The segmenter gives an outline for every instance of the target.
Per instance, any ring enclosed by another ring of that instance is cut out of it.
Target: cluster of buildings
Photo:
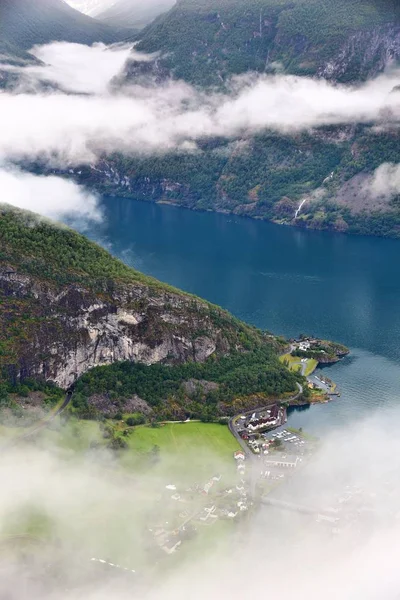
[[[164,552],[169,555],[174,553],[181,546],[182,542],[182,538],[179,531],[170,532],[161,527],[157,528],[148,530],[153,534],[154,540],[157,546]]]
[[[277,426],[280,422],[284,410],[277,405],[273,405],[269,410],[263,411],[266,413],[262,415],[257,415],[257,413],[253,413],[251,419],[246,423],[244,425],[249,431],[253,432]]]
[[[177,551],[181,546],[183,542],[197,533],[198,528],[212,525],[220,519],[233,519],[238,518],[249,509],[251,503],[248,498],[247,487],[244,477],[246,466],[244,451],[240,450],[234,453],[238,476],[236,485],[225,489],[221,486],[216,485],[223,478],[219,474],[212,477],[205,483],[196,483],[185,490],[178,490],[176,485],[172,484],[166,485],[162,498],[163,503],[169,507],[170,513],[169,520],[149,529],[154,545],[168,555]]]
[[[258,437],[258,434],[263,431],[268,431],[286,423],[286,409],[278,404],[276,404],[268,408],[260,411],[256,411],[250,416],[243,415],[239,417],[235,425],[238,434],[249,446],[254,452],[256,447],[255,441]]]

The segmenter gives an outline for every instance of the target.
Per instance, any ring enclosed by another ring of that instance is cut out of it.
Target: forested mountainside
[[[88,44],[100,41],[107,43],[112,43],[125,39],[131,32],[123,31],[103,24],[75,10],[62,0],[0,0],[0,50],[3,55],[20,56],[36,44],[44,44],[53,41],[64,41]]]
[[[278,353],[282,351],[284,341],[242,323],[220,308],[161,283],[128,267],[101,248],[68,228],[54,224],[35,215],[2,205],[0,209],[0,377],[10,390],[32,381],[53,382],[63,388],[67,388],[92,368],[126,361],[119,376],[119,367],[90,376],[81,385],[76,408],[87,414],[91,390],[103,394],[100,399],[107,412],[108,400],[119,399],[118,393],[104,399],[104,393],[121,388],[121,400],[140,391],[144,396],[143,400],[158,405],[170,392],[176,394],[177,407],[185,406],[185,397],[180,386],[189,381],[196,392],[196,381],[209,379],[216,384],[209,389],[221,388],[219,401],[230,404],[237,396],[253,394],[275,395],[290,394],[296,391],[296,377],[278,361]],[[170,369],[160,367],[147,371],[144,365],[170,365]]]
[[[160,63],[176,77],[201,85],[218,84],[227,77],[249,71],[266,72],[275,72],[277,68],[283,72],[301,75],[315,75],[346,82],[367,78],[379,72],[392,60],[400,56],[400,6],[397,0],[245,0],[180,0],[175,7],[148,27],[140,37],[139,49],[147,52],[162,51]]]
[[[83,168],[81,179],[100,190],[150,201],[164,201],[195,209],[216,210],[313,228],[396,236],[400,234],[400,206],[396,195],[378,196],[370,192],[368,184],[371,174],[383,163],[400,163],[400,148],[398,131],[383,114],[379,131],[366,125],[320,127],[306,133],[284,134],[269,132],[238,140],[210,139],[199,144],[200,150],[197,154],[172,154],[147,158],[109,157],[93,170]],[[160,55],[153,64],[151,73],[158,81],[169,78],[182,79],[203,89],[224,88],[231,77],[249,72],[291,74],[321,78],[344,84],[355,84],[376,76],[386,69],[397,65],[400,57],[400,4],[395,0],[217,0],[181,0],[168,13],[159,17],[141,33],[137,49],[146,52],[160,51]],[[133,81],[143,67],[148,75],[151,66],[130,62],[125,76],[127,81]],[[300,213],[296,212],[303,199],[307,199]]]
[[[96,20],[74,9],[62,0],[0,0],[0,88],[17,86],[19,79],[19,75],[3,65],[13,65],[40,64],[39,60],[27,51],[35,45],[45,44],[55,41],[63,41],[86,44],[92,44],[96,42],[103,42],[108,44],[123,41],[135,34],[135,30],[118,27],[112,27]]]
[[[175,4],[175,0],[152,0],[145,2],[141,2],[129,0],[116,0],[116,2],[98,14],[97,18],[102,21],[112,26],[129,27],[140,30],[149,24],[159,15],[166,12]]]

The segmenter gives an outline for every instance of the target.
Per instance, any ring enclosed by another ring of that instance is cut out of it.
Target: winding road
[[[257,457],[250,449],[246,442],[239,435],[234,425],[235,420],[240,416],[244,415],[245,416],[253,414],[256,411],[262,411],[267,409],[274,403],[278,403],[282,401],[282,399],[279,400],[271,401],[268,406],[257,408],[249,411],[243,412],[229,419],[228,426],[231,433],[235,438],[243,450],[247,459],[250,464],[250,494],[253,499],[255,497],[256,485],[257,481],[256,466],[255,462]],[[285,400],[285,402],[292,402],[298,399],[303,392],[303,386],[297,382],[298,389],[298,393],[290,398]]]
[[[238,442],[245,453],[246,457],[250,458],[254,458],[254,454],[244,440],[240,436],[237,431],[234,425],[235,420],[240,416],[247,416],[252,414],[256,411],[261,411],[266,410],[273,404],[282,402],[282,399],[275,400],[271,400],[269,404],[265,406],[257,408],[241,413],[230,418],[228,424],[229,429],[232,434]],[[303,392],[303,386],[297,382],[298,390],[297,394],[283,401],[287,402],[292,402],[296,400],[300,397]]]

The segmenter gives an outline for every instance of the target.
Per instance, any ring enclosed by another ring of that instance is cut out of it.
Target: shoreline
[[[210,213],[242,219],[267,223],[281,228],[282,227],[292,228],[299,231],[303,231],[328,234],[338,236],[366,238],[376,238],[392,240],[398,240],[400,236],[381,235],[373,233],[369,233],[328,228],[320,228],[304,225],[304,221],[294,220],[290,222],[281,222],[275,219],[269,219],[262,216],[253,216],[246,214],[239,214],[228,210],[216,208],[200,208],[188,206],[169,200],[159,199],[161,200],[149,200],[133,196],[115,193],[110,191],[100,190],[95,185],[87,187],[101,196],[142,203],[184,209],[196,213]],[[80,183],[79,179],[73,178],[78,183]]]

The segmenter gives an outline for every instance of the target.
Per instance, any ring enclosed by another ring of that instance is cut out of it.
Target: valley
[[[0,0],[0,599],[15,600],[195,600],[242,597],[245,593],[291,599],[397,600],[400,586],[397,564],[399,529],[399,433],[400,296],[398,239],[400,235],[400,7],[395,0]]]

